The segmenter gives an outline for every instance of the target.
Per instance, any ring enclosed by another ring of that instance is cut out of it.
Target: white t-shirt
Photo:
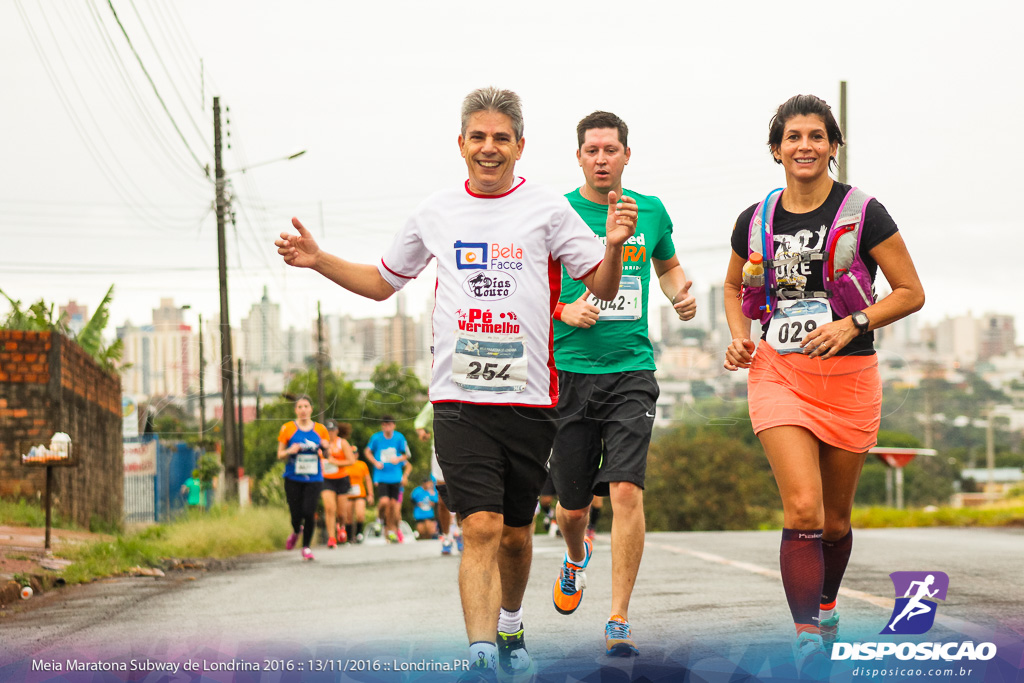
[[[562,264],[573,279],[581,279],[602,263],[605,248],[562,195],[517,177],[511,191],[497,196],[473,195],[466,187],[438,192],[423,202],[396,237],[377,267],[383,278],[397,290],[419,274],[434,257],[439,261],[432,322],[434,355],[430,393],[431,402],[457,401],[482,404],[554,407],[559,394],[553,352],[552,314],[560,293]]]

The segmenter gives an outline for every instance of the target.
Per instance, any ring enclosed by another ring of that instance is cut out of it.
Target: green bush
[[[684,426],[660,434],[652,443],[649,451],[645,497],[647,528],[653,531],[668,531],[754,529],[766,524],[773,524],[781,504],[770,468],[762,451],[713,427]]]

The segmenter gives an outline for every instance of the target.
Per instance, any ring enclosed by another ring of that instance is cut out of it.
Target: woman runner
[[[844,139],[827,103],[812,95],[797,95],[781,105],[770,123],[768,146],[776,162],[785,168],[786,188],[740,214],[733,231],[731,257],[725,283],[725,305],[732,338],[723,366],[730,371],[748,368],[748,399],[752,425],[764,448],[780,490],[784,514],[780,561],[784,588],[797,631],[794,653],[797,670],[812,673],[826,664],[824,645],[835,641],[839,625],[835,599],[853,547],[850,520],[854,496],[866,452],[877,443],[882,392],[871,332],[921,309],[925,295],[910,255],[892,219],[880,202],[831,179],[828,172]],[[760,287],[755,270],[744,284],[744,266],[753,252],[763,255],[765,266]],[[879,266],[893,292],[875,302],[873,280]],[[751,318],[761,320],[761,342],[756,346],[750,338]]]
[[[321,456],[328,442],[329,436],[324,426],[311,420],[312,406],[309,397],[302,395],[295,400],[296,419],[283,425],[279,433],[278,459],[286,460],[284,483],[286,497],[290,512],[293,532],[286,541],[286,550],[294,548],[300,532],[302,535],[302,559],[314,560],[310,547],[314,526],[314,521],[323,481]]]

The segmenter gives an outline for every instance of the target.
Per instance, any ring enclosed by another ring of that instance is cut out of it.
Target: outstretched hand
[[[279,239],[275,241],[279,254],[282,255],[286,264],[297,267],[312,268],[316,265],[318,255],[320,250],[318,245],[310,233],[297,218],[292,217],[292,224],[298,232],[298,235],[286,232],[282,232]]]
[[[621,247],[630,237],[634,236],[638,212],[638,208],[636,202],[632,197],[626,196],[619,198],[616,192],[610,191],[608,195],[608,213],[606,223],[606,235],[607,245],[613,247]]]

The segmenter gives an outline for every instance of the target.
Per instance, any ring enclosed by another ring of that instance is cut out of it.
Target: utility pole
[[[243,360],[240,357],[237,362],[238,372],[238,465],[240,469],[244,466],[244,414],[243,409],[244,387]]]
[[[320,302],[318,300],[317,339],[317,378],[318,382],[317,393],[320,421],[322,422],[326,413],[324,382],[324,350],[323,321]]]
[[[925,423],[924,430],[924,448],[934,448],[934,409],[932,397],[931,381],[929,380],[924,389]]]
[[[847,82],[844,80],[840,82],[840,99],[839,106],[840,118],[839,125],[845,139],[847,139],[847,145],[839,147],[837,160],[838,168],[837,180],[841,183],[847,184],[847,152],[848,142],[847,119],[847,103],[846,88]]]
[[[199,395],[200,417],[199,438],[201,445],[205,439],[205,401],[204,380],[205,368],[204,347],[202,325],[202,316],[200,313],[198,317],[199,333]],[[203,448],[205,452],[205,444]]]
[[[988,483],[987,492],[990,496],[995,497],[994,462],[995,464],[994,447],[994,405],[990,402],[987,407],[986,436],[986,465],[988,477],[987,478]]]
[[[214,129],[215,176],[216,188],[215,200],[217,223],[220,312],[221,370],[223,419],[222,426],[223,448],[222,456],[225,472],[225,495],[228,500],[237,500],[238,490],[238,464],[235,440],[234,400],[232,362],[231,333],[228,303],[225,216],[228,210],[225,188],[225,173],[222,163],[221,111],[218,97],[213,97]]]

